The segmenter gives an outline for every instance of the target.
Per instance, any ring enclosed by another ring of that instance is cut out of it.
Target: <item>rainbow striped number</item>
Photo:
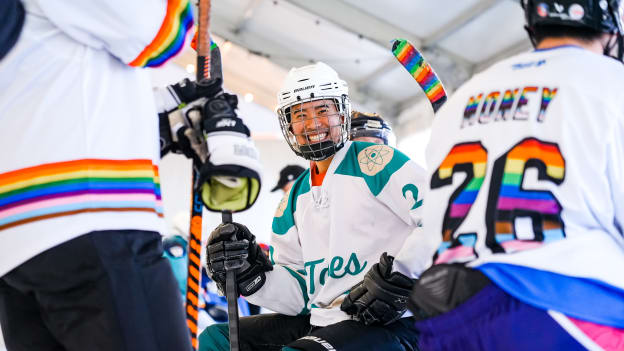
[[[478,194],[486,174],[487,150],[480,142],[469,142],[455,145],[433,175],[431,181],[431,188],[435,189],[452,184],[453,174],[459,172],[465,173],[466,177],[462,184],[452,193],[445,214],[442,231],[443,241],[437,253],[438,257],[436,261],[446,262],[457,259],[468,260],[477,256],[473,246],[476,242],[476,233],[468,233],[455,236],[455,232],[467,216]]]
[[[513,252],[533,248],[565,237],[564,225],[560,215],[562,207],[559,202],[551,192],[546,190],[527,190],[522,187],[524,177],[527,169],[536,167],[539,181],[547,181],[559,185],[563,182],[565,174],[565,161],[557,144],[541,141],[535,138],[525,138],[494,162],[485,216],[486,228],[485,244],[493,252]],[[432,176],[430,188],[435,189],[452,184],[453,173],[461,172],[466,174],[465,180],[451,195],[444,217],[442,231],[443,241],[436,255],[436,263],[468,261],[478,256],[474,249],[477,239],[477,233],[454,234],[468,215],[486,176],[487,150],[480,142],[469,142],[455,145]]]
[[[562,207],[551,191],[539,190],[526,190],[522,188],[523,179],[527,168],[537,168],[539,180],[551,182],[558,185],[563,182],[565,174],[565,162],[557,144],[544,142],[534,138],[526,138],[518,143],[505,154],[496,160],[494,164],[486,213],[487,235],[485,244],[495,252],[512,252],[531,248],[565,237],[563,222],[560,215]],[[521,221],[525,228],[521,228]]]

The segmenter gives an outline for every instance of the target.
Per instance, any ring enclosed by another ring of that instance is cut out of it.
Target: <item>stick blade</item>
[[[424,58],[420,52],[408,41],[404,39],[394,39],[392,46],[392,52],[395,57],[418,83],[424,92],[431,104],[435,113],[447,99],[447,95],[442,83],[433,69]]]

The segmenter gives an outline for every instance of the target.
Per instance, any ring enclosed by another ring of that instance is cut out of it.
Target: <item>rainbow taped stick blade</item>
[[[425,61],[423,57],[417,49],[405,39],[395,39],[392,48],[393,54],[418,83],[425,93],[428,99],[431,103],[434,111],[435,112],[443,105],[447,98],[445,90],[441,82],[429,64]]]

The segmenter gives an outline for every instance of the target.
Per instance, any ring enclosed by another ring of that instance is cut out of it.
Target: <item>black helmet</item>
[[[620,7],[622,0],[521,0],[521,4],[524,10],[527,27],[530,29],[538,25],[555,25],[588,28],[599,32],[624,34],[622,25]]]
[[[624,55],[624,28],[622,22],[623,9],[621,0],[521,0],[521,5],[524,9],[526,22],[526,29],[533,45],[537,45],[534,35],[536,26],[557,26],[581,28],[589,29],[599,33],[611,33],[616,34],[616,40],[609,43],[602,49],[604,55],[623,61]],[[615,56],[611,55],[612,50],[617,47],[617,52]]]
[[[350,139],[352,140],[361,137],[374,137],[383,140],[385,145],[395,146],[396,142],[396,138],[389,124],[382,119],[377,113],[365,113],[357,111],[353,111],[351,115],[351,122]]]

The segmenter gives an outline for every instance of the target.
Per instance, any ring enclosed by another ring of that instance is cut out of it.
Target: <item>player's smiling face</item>
[[[334,142],[340,141],[341,123],[341,118],[334,101],[330,99],[313,101],[295,105],[291,109],[291,130],[295,136],[299,145],[315,144],[320,142],[332,140]]]

